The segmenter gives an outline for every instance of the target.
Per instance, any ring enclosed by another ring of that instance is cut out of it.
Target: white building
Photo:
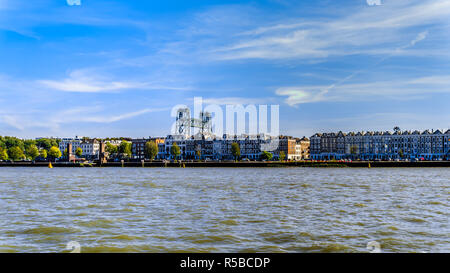
[[[72,154],[76,154],[75,153],[78,148],[82,148],[82,155],[81,157],[88,159],[98,159],[99,155],[100,146],[100,142],[95,139],[87,139],[79,138],[78,136],[74,138],[62,138],[59,144],[59,148],[62,153],[66,150],[69,143],[73,144],[72,145]]]

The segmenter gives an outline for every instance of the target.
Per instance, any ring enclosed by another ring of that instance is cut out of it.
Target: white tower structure
[[[199,129],[199,133],[201,137],[203,137],[207,138],[212,137],[212,118],[210,113],[208,112],[200,112],[199,117],[199,119],[192,119],[192,127],[197,128]]]
[[[190,137],[191,133],[190,130],[191,126],[191,122],[190,109],[188,108],[181,108],[177,110],[176,123],[176,134],[179,135],[186,137],[186,138]]]
[[[203,137],[207,138],[212,137],[212,118],[211,113],[207,112],[200,112],[199,118],[191,118],[190,112],[190,108],[181,108],[177,110],[176,123],[176,135],[181,136],[188,138],[191,136],[191,128],[198,128],[198,134],[195,135],[203,138]]]

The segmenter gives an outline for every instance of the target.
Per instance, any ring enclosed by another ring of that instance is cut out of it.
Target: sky
[[[343,0],[293,1],[281,0],[241,1],[199,0],[181,1],[69,0],[0,0],[0,134],[26,138],[87,136],[92,137],[133,137],[164,136],[169,133],[174,120],[170,109],[179,104],[192,105],[195,97],[202,97],[204,103],[231,104],[280,105],[280,132],[285,135],[310,136],[317,132],[391,130],[395,125],[405,130],[450,129],[450,0]]]

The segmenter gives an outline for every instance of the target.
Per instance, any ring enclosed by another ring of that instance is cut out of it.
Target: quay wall
[[[90,163],[81,163],[60,162],[52,163],[53,167],[57,168],[64,167],[184,167],[188,168],[195,167],[351,167],[368,168],[370,163],[370,168],[383,167],[450,167],[450,161],[432,161],[410,162],[380,161],[370,162],[366,161],[342,162],[325,161],[319,162],[304,161],[290,162],[279,162],[275,161],[267,162],[170,162],[166,163],[162,162],[153,162],[147,161],[145,162],[124,162],[123,164],[120,162],[110,162],[101,164],[98,162]],[[48,167],[48,162],[0,162],[0,167]]]

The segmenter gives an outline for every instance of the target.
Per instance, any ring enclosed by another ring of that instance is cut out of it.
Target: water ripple
[[[0,168],[0,205],[2,209],[0,216],[0,252],[64,252],[68,241],[79,241],[83,252],[367,252],[367,242],[378,241],[383,252],[450,252],[449,205],[450,170],[445,168],[372,169],[286,168],[192,168],[90,168],[84,169]]]

